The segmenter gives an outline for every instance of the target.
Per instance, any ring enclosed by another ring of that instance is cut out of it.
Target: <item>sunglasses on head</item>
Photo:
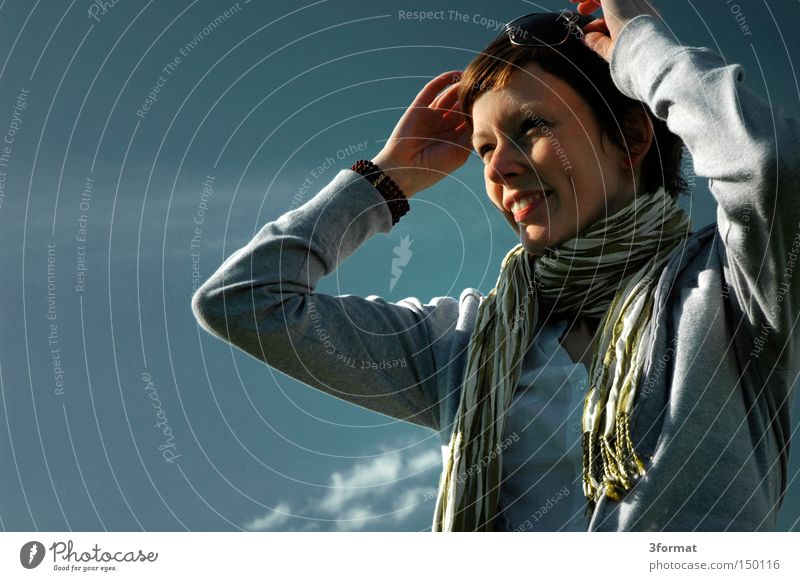
[[[515,19],[506,24],[502,34],[507,34],[511,43],[518,46],[539,47],[548,47],[557,46],[564,43],[574,36],[580,41],[584,35],[582,27],[595,19],[591,17],[566,10],[557,13],[531,13]]]

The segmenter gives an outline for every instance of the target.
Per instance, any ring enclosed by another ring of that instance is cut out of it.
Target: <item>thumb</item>
[[[587,32],[584,37],[584,43],[606,61],[610,60],[611,51],[613,44],[611,37],[601,32]]]

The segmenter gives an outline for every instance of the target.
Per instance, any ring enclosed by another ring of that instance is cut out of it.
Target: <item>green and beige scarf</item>
[[[471,338],[460,399],[449,444],[449,457],[441,474],[432,531],[494,531],[502,472],[501,441],[507,412],[520,376],[521,361],[539,321],[539,310],[546,308],[552,313],[601,319],[592,344],[594,356],[589,374],[590,384],[583,407],[583,487],[590,511],[603,494],[617,500],[646,469],[632,446],[629,420],[640,376],[652,322],[654,288],[672,250],[683,242],[693,228],[689,217],[664,190],[635,196],[626,207],[589,227],[585,232],[538,258],[526,253],[521,244],[514,247],[503,259],[498,282],[479,306],[475,330]]]

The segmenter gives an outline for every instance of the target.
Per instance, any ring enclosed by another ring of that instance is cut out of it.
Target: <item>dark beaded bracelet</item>
[[[368,160],[358,160],[350,169],[360,174],[366,178],[381,194],[384,198],[391,214],[393,227],[398,222],[400,218],[410,210],[410,206],[407,199],[402,192],[397,184],[375,164]]]

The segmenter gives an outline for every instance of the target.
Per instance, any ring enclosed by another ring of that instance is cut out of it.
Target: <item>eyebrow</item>
[[[515,122],[521,118],[540,118],[545,117],[545,107],[542,101],[528,101],[514,107],[514,112],[507,115],[503,122]],[[477,138],[485,137],[485,132],[477,132],[472,135],[471,141],[474,147]]]

